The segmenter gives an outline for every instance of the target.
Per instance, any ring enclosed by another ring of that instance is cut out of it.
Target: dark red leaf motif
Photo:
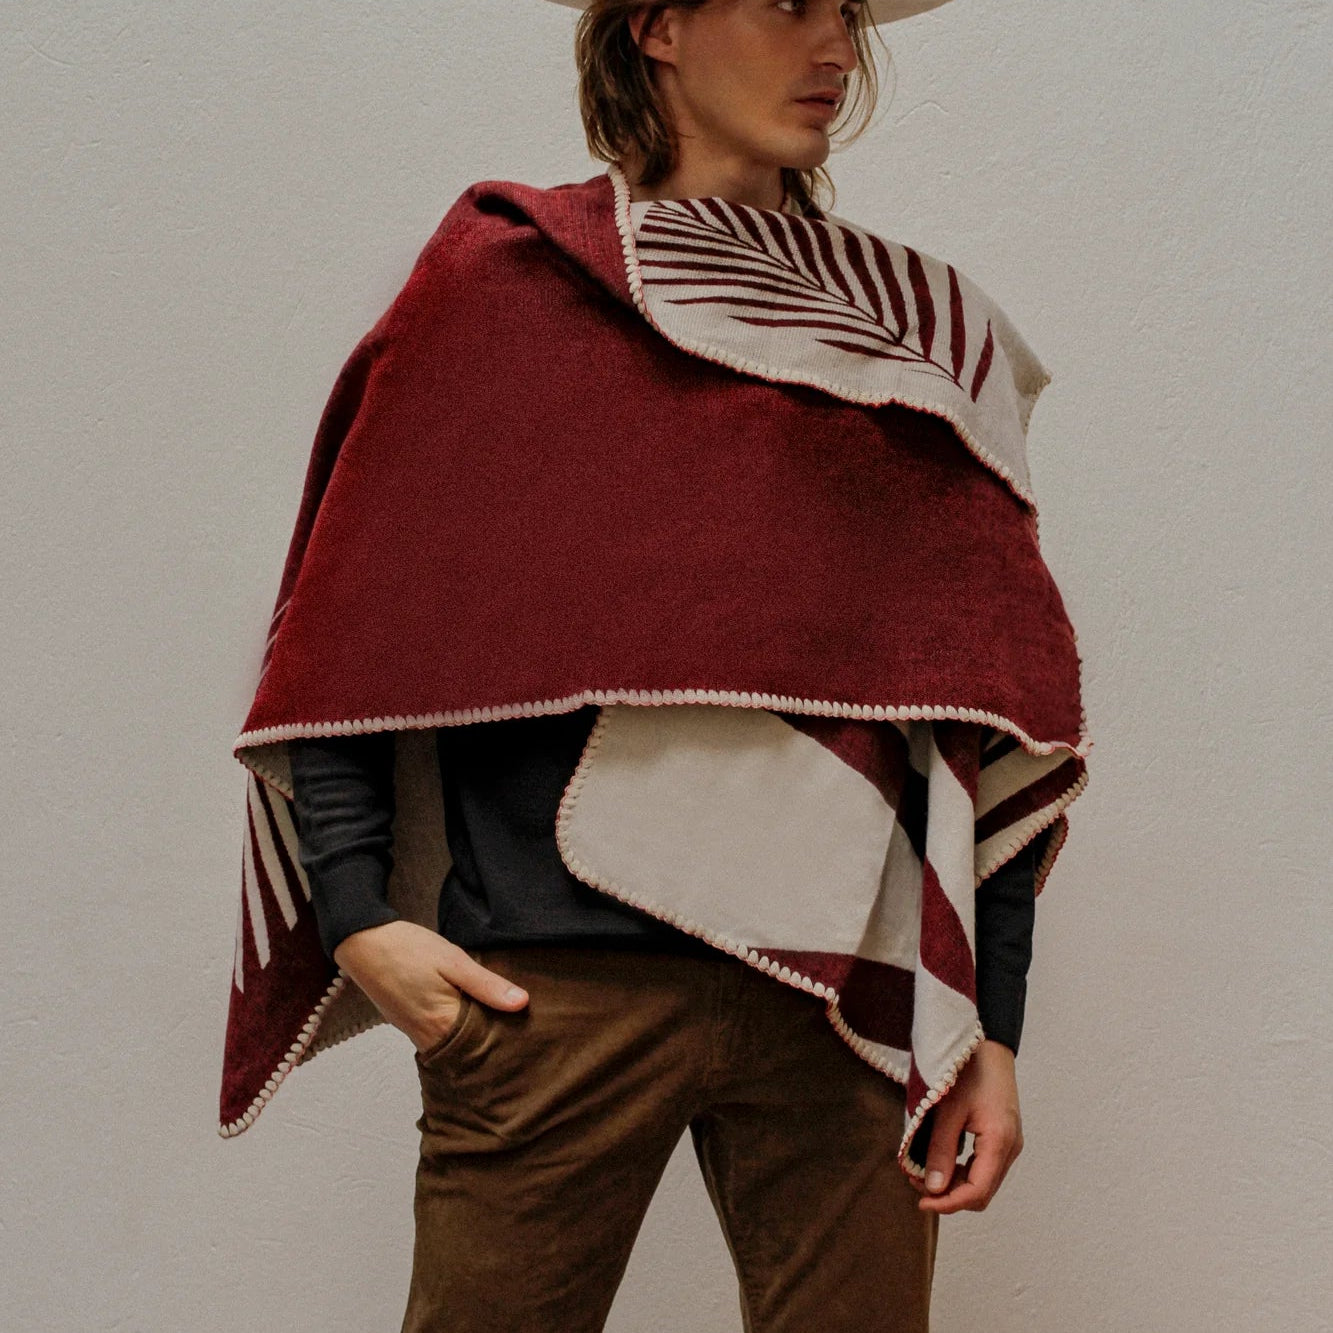
[[[960,381],[965,358],[966,338],[962,297],[957,273],[953,265],[949,263],[947,267],[949,282],[950,296],[951,349],[953,374],[955,379]]]
[[[976,401],[989,371],[993,357],[994,349],[994,337],[990,319],[988,319],[985,338],[970,390],[972,401]]]
[[[925,357],[930,358],[933,343],[936,318],[933,298],[920,256],[913,248],[906,247],[909,277],[917,306],[919,340]]]
[[[859,356],[914,364],[924,373],[947,378],[960,387],[966,352],[961,293],[956,275],[950,267],[951,365],[943,365],[932,358],[936,327],[935,302],[920,254],[903,246],[916,319],[909,318],[907,297],[888,246],[876,236],[835,223],[710,199],[658,201],[644,215],[635,234],[641,279],[666,305],[681,306],[700,304],[723,307],[728,317],[750,326],[806,330],[813,341]],[[919,348],[907,340],[915,331]]]
[[[891,309],[901,338],[905,333],[907,325],[906,303],[901,285],[894,269],[888,249],[878,237],[871,236],[871,243],[878,271],[884,280],[889,296]]]

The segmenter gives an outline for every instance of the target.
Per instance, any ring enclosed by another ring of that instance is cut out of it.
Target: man
[[[350,554],[363,528],[336,542],[337,496],[388,429],[373,426],[393,364],[414,365],[418,344],[390,327],[354,376],[360,399],[321,424],[354,437],[298,524],[261,694],[237,749],[282,743],[322,953],[415,1045],[423,1092],[415,1261],[404,1329],[600,1329],[662,1168],[688,1127],[737,1267],[746,1329],[926,1329],[939,1213],[987,1205],[1022,1145],[1015,1067],[1035,896],[1065,835],[1064,809],[1086,779],[1073,631],[1045,669],[992,682],[973,644],[892,665],[856,613],[826,610],[828,587],[845,590],[865,562],[882,451],[896,468],[937,467],[949,500],[930,527],[979,508],[927,567],[951,595],[922,602],[933,642],[960,638],[946,623],[972,559],[984,579],[985,551],[960,547],[979,520],[1028,560],[1027,600],[993,622],[1024,645],[1068,628],[1026,527],[1024,469],[983,414],[1003,359],[1021,428],[1044,378],[1016,332],[948,267],[949,356],[935,355],[933,287],[945,268],[904,252],[913,319],[888,249],[857,251],[880,265],[849,304],[831,242],[841,235],[812,197],[834,118],[864,60],[867,7],[828,0],[708,0],[662,7],[612,0],[591,5],[579,28],[580,98],[590,145],[612,164],[616,226],[635,307],[663,341],[626,329],[639,374],[673,380],[660,414],[648,389],[625,395],[622,415],[550,455],[550,473],[517,464],[519,419],[467,458],[482,476],[435,561],[460,608],[536,576],[524,513],[565,515],[572,529],[502,634],[491,618],[468,620],[491,707],[465,706],[459,637],[439,645],[458,662],[412,666],[413,711],[319,701],[308,663],[318,658],[337,679],[376,679],[369,698],[396,699],[382,655],[307,650],[345,607],[342,639],[406,643],[405,622],[350,596]],[[408,731],[428,727],[449,865],[431,925],[391,903],[405,808],[396,774]],[[890,362],[949,383],[965,409],[947,441],[911,393],[859,395],[896,405],[873,420],[853,406],[835,421],[810,384],[853,402],[842,381]],[[618,564],[601,559],[597,603],[568,599],[546,623],[525,607],[570,596],[554,562],[602,517],[614,531]],[[835,448],[787,504],[829,509],[805,534],[759,515],[774,460],[804,467],[821,427]],[[561,695],[561,665],[511,688],[501,681],[545,650],[622,674],[652,657],[643,688]],[[564,239],[534,190],[518,188],[542,239],[596,271],[608,206],[600,203]],[[642,454],[632,475],[647,489],[697,442],[692,469],[664,475],[659,502],[621,511],[625,486],[604,480],[625,452],[599,453],[623,422]],[[426,249],[398,307],[409,324],[449,246],[467,247],[464,220]],[[576,350],[617,329],[615,306],[599,306],[579,343],[579,286],[562,321]],[[780,694],[753,694],[742,673],[791,653]],[[672,701],[673,671],[703,665],[722,688]],[[419,600],[432,596],[406,550],[382,565]],[[714,401],[755,437],[751,445],[709,426]],[[727,538],[749,525],[756,576],[747,578]],[[934,706],[929,694],[989,701],[993,685],[1014,707]],[[533,381],[552,396],[573,376],[533,360]],[[519,319],[527,251],[498,249],[514,276]],[[708,286],[729,263],[724,325],[699,323],[724,299]],[[809,335],[805,345],[750,342],[786,325]],[[579,209],[587,185],[553,190],[551,208]],[[627,611],[597,627],[623,573]],[[910,581],[905,548],[875,586]],[[966,828],[942,834],[950,803],[965,800]],[[679,507],[674,497],[706,468],[720,471]],[[693,409],[700,358],[720,366]],[[786,233],[756,209],[816,222]],[[799,426],[774,453],[779,411]],[[956,1165],[963,1130],[975,1134],[975,1157]],[[274,721],[286,716],[325,718],[318,731]],[[842,697],[878,699],[877,722]],[[897,1163],[886,1146],[907,1115]],[[808,623],[833,645],[797,641]]]

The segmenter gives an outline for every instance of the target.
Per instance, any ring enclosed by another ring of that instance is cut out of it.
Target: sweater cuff
[[[326,866],[308,873],[321,947],[331,962],[335,950],[344,939],[355,932],[400,919],[400,914],[389,905],[385,892],[388,870],[382,857],[370,852],[341,853]]]
[[[1014,858],[992,873],[977,890],[976,903],[977,970],[976,977],[978,1016],[986,1038],[1002,1042],[1017,1056],[1023,1023],[1035,920],[1035,871],[1040,850],[1044,847],[1043,834],[1034,843],[1023,848]]]
[[[1023,1026],[1026,994],[1026,979],[1012,974],[998,977],[993,974],[978,977],[978,1014],[985,1038],[998,1041],[1007,1046],[1017,1055]]]

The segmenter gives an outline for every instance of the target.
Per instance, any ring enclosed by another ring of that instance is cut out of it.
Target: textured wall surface
[[[247,707],[316,419],[343,359],[391,298],[436,222],[467,183],[489,175],[550,184],[592,175],[573,101],[570,11],[530,0],[202,5],[11,0],[0,14],[0,422],[5,782],[0,1327],[51,1330],[397,1329],[410,1261],[417,1086],[406,1038],[385,1026],[301,1069],[250,1133],[223,1141],[213,1128],[239,869],[242,773],[229,748]],[[1045,549],[1079,631],[1094,748],[1067,849],[1041,900],[1020,1071],[1027,1147],[990,1209],[943,1219],[935,1323],[945,1333],[1239,1333],[1333,1329],[1330,981],[1330,501],[1330,7],[1326,0],[1057,5],[956,3],[885,31],[895,66],[878,124],[832,162],[840,215],[955,262],[1007,309],[1055,375],[1032,420],[1031,454]],[[650,1211],[612,1317],[614,1333],[722,1333],[740,1328],[730,1262],[685,1141]]]

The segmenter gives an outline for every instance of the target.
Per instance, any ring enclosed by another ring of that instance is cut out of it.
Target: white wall
[[[464,186],[485,176],[549,184],[591,176],[571,88],[572,12],[530,0],[364,4],[9,1],[0,12],[0,386],[5,784],[0,1072],[0,1327],[29,1330],[397,1329],[408,1277],[417,1090],[406,1039],[386,1026],[298,1071],[255,1128],[233,1142],[215,1134],[217,1084],[236,906],[243,772],[229,748],[245,712],[316,420],[340,363],[397,290],[425,238]],[[1330,4],[1325,0],[958,4],[887,30],[898,84],[879,125],[834,163],[839,214],[951,260],[995,295],[1054,371],[1031,437],[1044,547],[1080,633],[1095,748],[1068,846],[1041,902],[1020,1073],[1027,1147],[990,1209],[943,1219],[935,1326],[946,1333],[1202,1333],[1333,1329],[1329,854],[1321,819],[1330,794],[1330,266]],[[649,1215],[611,1322],[615,1333],[737,1330],[730,1263],[685,1143]]]

